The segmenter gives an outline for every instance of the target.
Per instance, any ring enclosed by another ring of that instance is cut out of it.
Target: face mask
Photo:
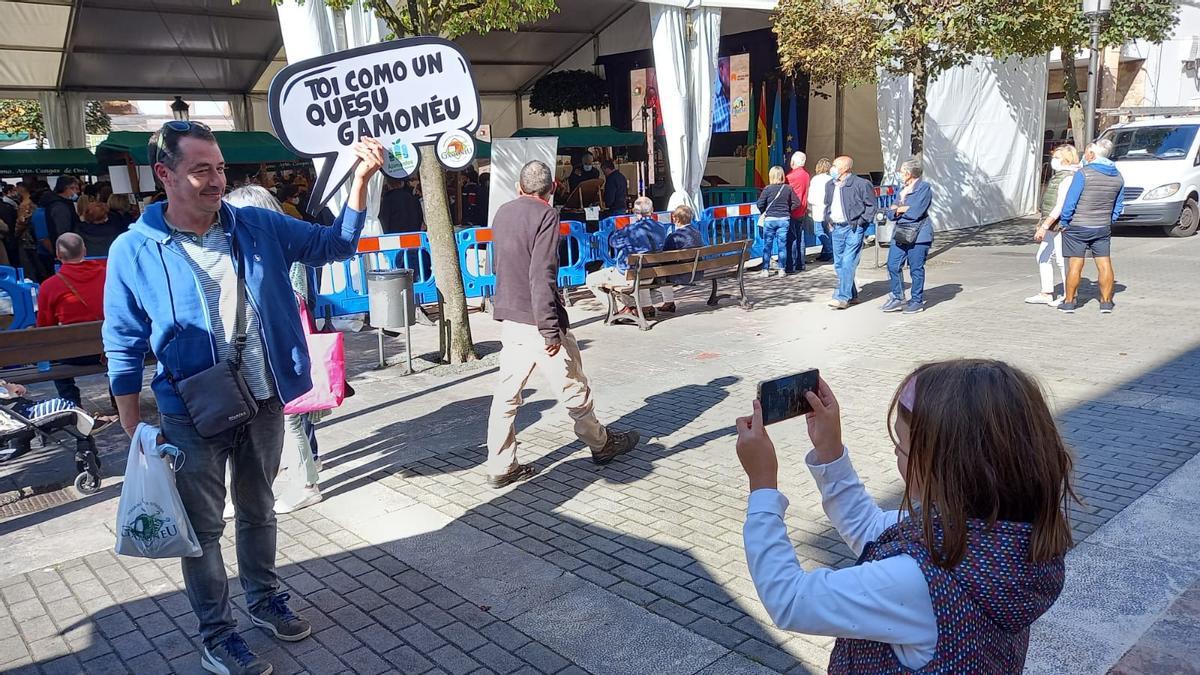
[[[73,194],[67,198],[73,202],[77,202],[79,199],[79,195],[77,194]]]
[[[836,181],[839,177],[839,171],[835,168],[831,168],[829,171],[829,175]]]
[[[584,171],[588,171],[592,170],[593,166],[591,163],[583,163],[582,167]]]
[[[1056,157],[1051,159],[1050,163],[1052,171],[1057,172],[1062,171],[1064,168],[1062,161]]]

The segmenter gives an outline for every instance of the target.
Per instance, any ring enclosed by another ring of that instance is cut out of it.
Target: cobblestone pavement
[[[710,312],[700,292],[681,293],[680,312],[647,332],[601,324],[598,305],[581,295],[571,312],[603,422],[640,431],[646,440],[635,453],[600,469],[592,465],[565,415],[534,376],[519,418],[520,456],[543,469],[534,480],[500,491],[486,488],[481,464],[495,355],[467,368],[428,368],[410,377],[372,369],[374,337],[360,334],[351,339],[357,396],[320,427],[324,503],[279,519],[280,574],[295,603],[314,624],[315,638],[292,644],[275,642],[251,627],[243,635],[282,673],[710,673],[823,672],[833,640],[775,630],[756,599],[740,545],[746,490],[733,450],[733,418],[747,411],[758,380],[817,366],[842,398],[847,444],[869,491],[887,506],[896,506],[902,489],[883,415],[899,378],[923,361],[961,356],[998,357],[1028,369],[1046,384],[1063,431],[1078,453],[1077,486],[1086,504],[1073,512],[1082,556],[1106,552],[1120,532],[1151,517],[1137,508],[1200,450],[1200,324],[1193,298],[1200,238],[1178,241],[1138,233],[1121,236],[1115,245],[1119,290],[1115,315],[1099,316],[1093,285],[1081,291],[1091,301],[1073,317],[1021,302],[1037,288],[1027,222],[941,238],[928,265],[928,312],[914,316],[883,315],[876,309],[888,287],[868,248],[859,274],[868,303],[840,313],[825,308],[834,273],[823,265],[795,277],[750,280],[753,311],[727,306]],[[0,521],[0,670],[19,672],[199,672],[194,621],[183,594],[178,562],[117,557],[111,553],[118,476],[97,496]],[[781,486],[792,502],[786,521],[804,567],[852,565],[851,553],[829,526],[802,460],[807,447],[802,424],[784,423],[773,430],[782,465]],[[1140,618],[1108,626],[1111,650],[1056,672],[1105,672],[1161,617],[1195,606],[1200,553],[1190,548],[1173,566],[1169,583],[1138,585]],[[1045,632],[1051,651],[1074,640],[1069,620],[1052,617]],[[224,549],[240,625],[250,626],[241,603],[232,536]],[[481,313],[472,322],[482,351],[496,351],[497,326]],[[108,469],[119,474],[126,448],[117,435],[107,440]],[[1182,509],[1172,515],[1183,538],[1200,536]],[[436,332],[417,330],[417,352],[433,349]],[[1052,655],[1033,654],[1030,669],[1051,672]],[[66,459],[43,456],[29,472],[50,470]],[[1138,571],[1117,566],[1109,583],[1120,585]],[[1167,492],[1164,504],[1193,504]],[[1080,602],[1066,596],[1059,603],[1079,610]]]

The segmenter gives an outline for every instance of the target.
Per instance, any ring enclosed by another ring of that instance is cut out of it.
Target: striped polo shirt
[[[204,236],[178,230],[168,222],[172,238],[182,249],[201,285],[217,349],[219,361],[230,361],[234,355],[234,338],[237,304],[237,277],[229,243],[224,226],[219,222],[214,224]],[[247,340],[243,351],[241,371],[253,396],[260,401],[275,397],[275,387],[266,364],[265,353],[259,319],[247,294],[246,304]]]

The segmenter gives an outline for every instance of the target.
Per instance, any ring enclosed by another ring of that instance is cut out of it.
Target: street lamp
[[[1090,52],[1088,83],[1087,106],[1085,124],[1085,143],[1089,143],[1096,137],[1096,112],[1099,86],[1100,53],[1099,55],[1101,23],[1111,10],[1111,0],[1082,0],[1082,7],[1084,15],[1090,24]]]
[[[175,96],[174,100],[170,106],[175,120],[184,121],[189,120],[189,111],[190,107],[188,103],[183,100],[181,96]]]

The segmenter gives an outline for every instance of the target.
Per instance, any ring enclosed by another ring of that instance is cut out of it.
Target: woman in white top
[[[1066,274],[1058,223],[1074,173],[1079,167],[1079,154],[1073,145],[1061,145],[1051,155],[1051,166],[1054,173],[1047,186],[1042,203],[1043,220],[1039,223],[1033,238],[1040,243],[1036,257],[1039,268],[1041,292],[1024,300],[1030,304],[1045,304],[1056,308],[1062,301],[1054,295],[1054,269],[1056,265],[1065,286]]]
[[[833,259],[830,229],[826,227],[823,221],[825,206],[826,183],[833,178],[828,174],[833,162],[829,158],[823,157],[818,160],[808,188],[808,202],[815,232],[822,246],[817,261],[829,261]]]

